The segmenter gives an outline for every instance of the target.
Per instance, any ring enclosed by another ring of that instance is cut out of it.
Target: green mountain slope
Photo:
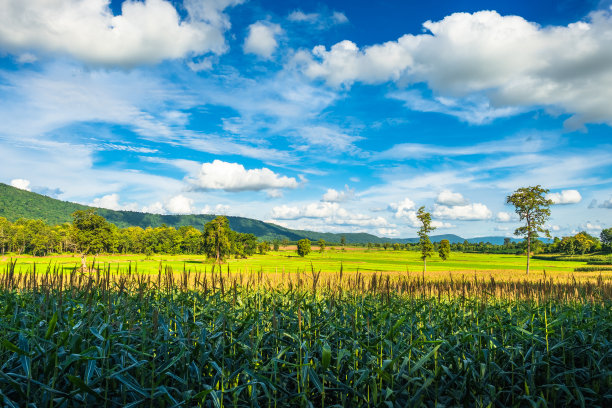
[[[208,222],[213,219],[216,215],[204,214],[176,215],[165,215],[145,213],[130,211],[117,211],[78,204],[59,200],[36,193],[18,189],[0,182],[0,217],[4,217],[13,222],[20,218],[35,219],[40,219],[50,225],[54,225],[72,221],[71,215],[74,211],[94,208],[98,214],[119,227],[138,226],[144,228],[165,225],[177,228],[188,225],[201,229]],[[396,239],[382,238],[366,233],[345,233],[341,234],[289,229],[278,225],[244,217],[228,216],[230,226],[233,230],[244,233],[251,233],[262,239],[268,240],[279,239],[287,239],[294,241],[305,238],[315,241],[322,239],[329,243],[339,243],[343,235],[348,243],[383,243],[388,242],[411,243],[418,242],[418,238],[408,238]],[[452,243],[464,242],[464,238],[451,234],[431,236],[432,242],[438,242],[443,239],[447,239]],[[489,242],[497,244],[503,243],[503,237],[470,238],[470,242]]]
[[[72,221],[72,213],[77,210],[86,210],[94,207],[59,200],[39,194],[18,189],[0,182],[0,216],[4,217],[13,222],[20,218],[35,219],[40,219],[51,225],[59,224]],[[305,238],[313,240],[323,239],[329,242],[339,242],[342,234],[346,237],[347,243],[388,242],[392,241],[369,234],[357,233],[338,234],[291,230],[277,225],[243,217],[228,216],[231,228],[236,231],[244,233],[252,233],[261,239],[287,239],[294,241]],[[207,214],[175,215],[165,215],[145,213],[130,211],[117,211],[100,208],[95,208],[97,213],[119,227],[138,226],[144,228],[165,225],[177,228],[181,226],[190,225],[200,229],[216,216]]]

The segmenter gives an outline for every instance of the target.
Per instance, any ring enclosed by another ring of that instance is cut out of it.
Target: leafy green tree
[[[450,244],[450,240],[444,239],[440,241],[438,252],[439,252],[439,255],[442,260],[446,260],[449,258],[451,250]]]
[[[274,239],[272,243],[273,245],[273,250],[275,251],[279,251],[280,243],[281,242],[277,239]]]
[[[259,243],[257,247],[258,249],[259,254],[265,255],[266,253],[270,251],[270,246],[268,242],[266,241],[261,241],[263,242]]]
[[[10,241],[11,231],[11,224],[5,217],[0,217],[0,241],[1,255],[4,255]]]
[[[343,235],[342,234],[340,242],[342,246],[345,246],[346,244],[346,237]]]
[[[297,242],[297,252],[299,256],[303,257],[307,255],[311,252],[311,241],[308,239],[302,239]]]
[[[550,232],[543,227],[551,213],[549,207],[554,203],[544,196],[550,191],[539,186],[522,187],[518,189],[512,194],[506,197],[506,203],[514,205],[515,211],[519,216],[520,221],[524,221],[526,224],[520,227],[515,230],[515,235],[525,237],[527,244],[527,258],[526,273],[529,274],[531,251],[531,243],[532,239],[538,237],[539,233],[543,233],[546,237],[550,237]]]
[[[232,248],[230,237],[230,233],[229,222],[227,218],[223,216],[219,216],[205,224],[203,234],[204,238],[203,247],[204,251],[208,258],[214,258],[216,263],[221,264],[222,260],[229,255]]]
[[[423,275],[426,271],[426,262],[427,258],[432,256],[434,249],[434,247],[429,238],[429,233],[436,228],[431,226],[431,214],[425,211],[425,207],[421,206],[417,212],[417,217],[421,224],[421,226],[418,232],[419,240],[419,244],[421,251],[421,257],[423,261]]]
[[[325,251],[326,244],[325,240],[321,239],[319,239],[317,243],[317,244],[319,248],[319,252],[322,253]]]
[[[558,248],[559,246],[560,251],[568,255],[574,255],[576,250],[576,245],[574,237],[563,237],[561,241],[560,240]]]
[[[612,251],[612,228],[606,228],[608,229],[603,229],[600,235],[600,238],[602,243],[607,250],[608,251]]]
[[[88,210],[80,210],[76,211],[72,214],[73,220],[72,226],[73,230],[75,243],[78,251],[81,255],[82,270],[86,270],[86,254],[97,254],[103,251],[110,241],[112,232],[110,224],[101,216],[96,214],[94,209]]]

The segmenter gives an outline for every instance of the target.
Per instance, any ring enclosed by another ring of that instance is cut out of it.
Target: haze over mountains
[[[144,228],[165,225],[177,228],[181,226],[190,225],[200,229],[217,215],[210,214],[167,215],[128,211],[118,211],[102,208],[98,208],[60,200],[36,193],[23,190],[4,184],[0,182],[0,216],[4,217],[13,222],[20,218],[35,219],[40,219],[52,225],[70,222],[74,211],[93,208],[110,222],[120,227],[138,226]],[[343,235],[348,243],[418,242],[418,238],[383,238],[367,233],[327,233],[303,230],[293,230],[271,223],[249,218],[233,216],[227,216],[233,230],[244,233],[252,233],[259,238],[268,240],[277,239],[287,239],[294,241],[304,238],[315,240],[323,239],[329,243],[340,242]],[[488,242],[498,245],[503,244],[504,237],[498,236],[467,238],[471,243]],[[467,239],[453,234],[431,235],[432,242],[438,242],[443,239],[448,239],[451,243],[462,242]]]

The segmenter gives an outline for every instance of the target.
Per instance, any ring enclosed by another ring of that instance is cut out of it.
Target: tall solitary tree
[[[518,236],[524,236],[527,242],[527,258],[526,273],[529,274],[531,249],[531,240],[538,237],[539,233],[543,233],[546,237],[550,238],[550,232],[543,227],[551,213],[549,207],[554,203],[545,197],[549,190],[543,188],[537,184],[536,186],[522,187],[518,189],[512,194],[506,197],[506,203],[514,205],[515,211],[519,216],[520,220],[526,223],[515,230],[514,234]]]
[[[204,246],[203,244],[204,251],[208,258],[214,258],[216,263],[220,266],[223,259],[230,253],[232,245],[231,238],[231,230],[229,226],[229,222],[227,218],[223,216],[219,216],[204,225]]]
[[[431,257],[434,251],[434,246],[431,242],[428,234],[436,228],[431,226],[431,214],[425,211],[425,207],[423,206],[418,209],[417,217],[421,223],[421,226],[418,232],[419,240],[419,244],[421,251],[421,257],[424,263],[423,266],[423,278],[426,271],[426,261],[428,257]]]

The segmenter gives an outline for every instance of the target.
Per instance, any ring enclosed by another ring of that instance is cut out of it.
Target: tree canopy
[[[417,213],[417,217],[421,224],[421,226],[418,231],[419,240],[419,244],[421,251],[421,257],[423,261],[423,272],[426,272],[426,261],[428,257],[431,257],[434,251],[434,247],[429,238],[429,233],[436,228],[431,226],[431,214],[425,211],[425,207],[423,206],[418,209]]]
[[[526,273],[529,274],[529,263],[531,252],[531,239],[537,237],[541,233],[550,238],[550,232],[544,226],[548,219],[551,213],[549,208],[553,203],[551,200],[546,198],[546,194],[550,191],[539,186],[522,187],[518,189],[512,194],[506,197],[506,203],[514,205],[515,211],[519,216],[520,221],[524,221],[526,223],[514,231],[515,235],[525,237],[527,241],[527,260]]]

